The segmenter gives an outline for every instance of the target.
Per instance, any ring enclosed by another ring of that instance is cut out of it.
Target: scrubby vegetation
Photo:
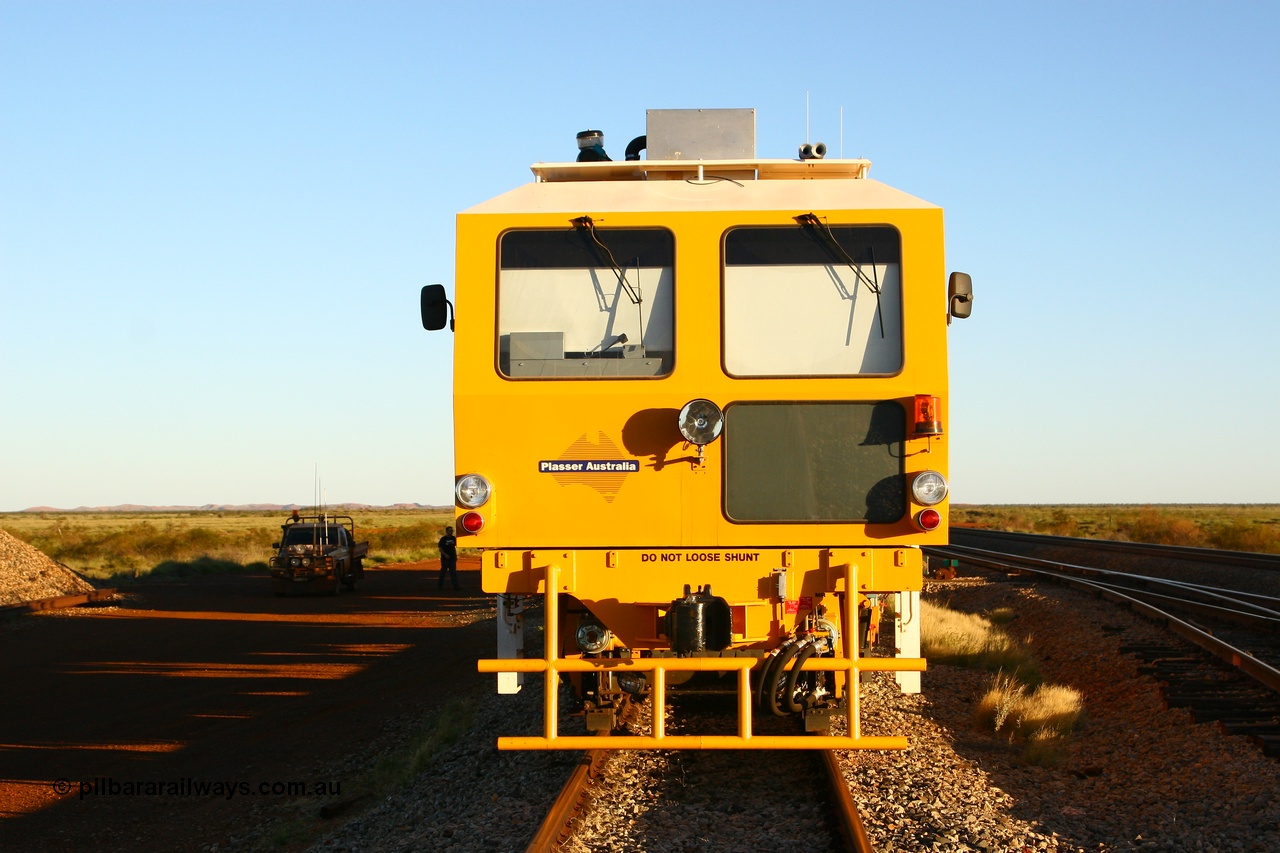
[[[101,579],[175,576],[265,570],[285,516],[284,512],[221,512],[171,513],[19,513],[0,515],[0,527],[90,578]],[[416,561],[438,557],[436,543],[453,513],[436,510],[354,511],[358,539],[370,541],[370,560],[376,563]]]
[[[1280,505],[1177,505],[1155,506],[1115,505],[1078,505],[1044,506],[1022,505],[988,506],[952,505],[950,522],[1001,530],[1160,544],[1206,547],[1264,553],[1280,553]]]
[[[975,712],[975,718],[981,727],[997,732],[1006,731],[1022,741],[1068,734],[1078,723],[1083,707],[1083,697],[1077,689],[1061,685],[1043,684],[1033,690],[1013,677],[997,672],[988,691],[980,700]]]
[[[1040,680],[1038,668],[1029,652],[985,616],[952,610],[924,599],[921,603],[921,633],[922,655],[933,662],[1014,674],[1021,683],[1038,684]],[[1007,608],[1001,615],[1007,619]]]
[[[434,756],[471,729],[475,715],[476,703],[474,696],[459,696],[451,699],[442,707],[429,715],[424,721],[422,730],[405,751],[382,756],[369,776],[369,783],[380,796],[405,784],[428,767]]]
[[[1023,759],[1030,763],[1049,765],[1056,763],[1062,755],[1066,736],[1080,721],[1084,710],[1083,699],[1079,691],[1067,686],[1042,683],[1039,667],[1027,649],[994,623],[1010,621],[1017,616],[1008,608],[1001,608],[988,616],[960,612],[923,600],[921,606],[922,651],[931,662],[985,669],[993,672],[991,684],[974,711],[975,723],[982,729],[1007,736],[1021,747]]]

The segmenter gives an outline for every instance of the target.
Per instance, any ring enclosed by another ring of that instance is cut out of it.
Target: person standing
[[[456,573],[457,557],[457,542],[453,527],[448,525],[445,529],[445,535],[437,542],[440,555],[440,571],[438,587],[443,589],[446,572],[449,576],[454,589],[460,589]]]

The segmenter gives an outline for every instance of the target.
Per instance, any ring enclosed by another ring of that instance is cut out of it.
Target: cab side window
[[[597,228],[584,216],[572,228],[507,231],[500,239],[498,282],[498,367],[503,376],[523,379],[652,378],[669,374],[674,364],[673,292],[674,288],[674,236],[665,229]]]
[[[804,224],[781,227],[751,227],[732,230],[725,235],[723,262],[723,354],[725,371],[739,377],[884,375],[898,372],[903,365],[901,291],[900,234],[889,226],[829,226],[815,217]]]

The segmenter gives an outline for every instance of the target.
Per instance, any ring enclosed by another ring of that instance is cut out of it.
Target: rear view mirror
[[[949,315],[958,319],[968,318],[971,314],[973,297],[971,275],[960,272],[954,272],[950,274],[949,285]]]
[[[432,284],[423,287],[421,291],[420,306],[422,322],[424,329],[431,331],[443,329],[447,321],[451,332],[454,325],[450,316],[451,304],[446,296],[444,286],[440,284]]]

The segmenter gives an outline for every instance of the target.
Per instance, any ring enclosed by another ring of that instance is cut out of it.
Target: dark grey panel
[[[826,241],[828,237],[838,243],[845,253],[858,264],[875,263],[882,264],[899,263],[901,255],[900,236],[896,229],[886,226],[833,226],[820,232],[812,228],[795,225],[742,228],[731,230],[725,237],[725,262],[726,266],[743,265],[819,265],[844,264],[844,258],[834,253]]]
[[[608,258],[584,229],[568,227],[560,230],[507,231],[501,238],[500,269],[546,269],[607,268],[611,266]],[[597,228],[594,233],[620,267],[670,267],[674,265],[674,234],[664,229],[619,229]]]
[[[906,485],[903,467],[903,443],[906,432],[906,413],[900,404],[892,401],[873,403],[830,402],[814,403],[741,403],[730,406],[725,412],[725,510],[730,519],[741,522],[780,522],[787,521],[891,523],[907,513]]]

